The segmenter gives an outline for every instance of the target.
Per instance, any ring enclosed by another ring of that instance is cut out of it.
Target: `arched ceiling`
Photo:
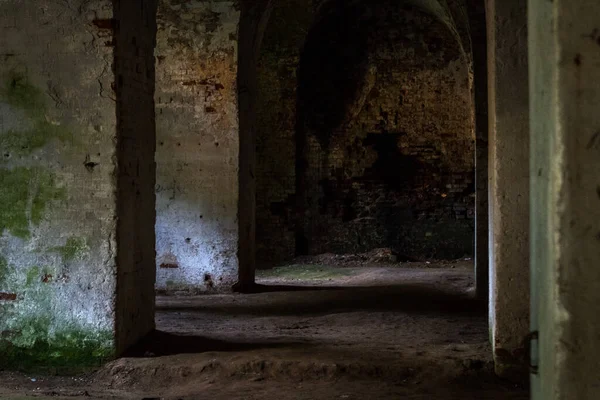
[[[471,53],[471,42],[467,6],[464,0],[397,0],[399,5],[410,5],[419,9],[433,16],[448,27],[460,45],[462,52],[468,60],[472,60]],[[325,15],[329,12],[331,7],[348,6],[370,0],[312,0],[318,7],[319,14]],[[276,6],[279,0],[271,0],[271,6]]]
[[[446,25],[460,43],[461,49],[467,60],[472,61],[472,42],[468,7],[474,8],[477,5],[479,9],[480,3],[484,0],[397,0],[399,4],[407,4],[417,7],[434,16]],[[240,0],[241,10],[246,10],[245,14],[251,19],[254,18],[258,20],[258,31],[254,33],[254,38],[255,46],[259,47],[262,38],[261,34],[268,19],[272,8],[283,2],[285,0]],[[370,0],[306,0],[320,12],[327,12],[327,8],[333,5],[348,4]]]

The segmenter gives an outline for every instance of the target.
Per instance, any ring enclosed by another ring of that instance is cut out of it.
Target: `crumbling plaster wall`
[[[527,0],[500,1],[496,0],[486,0],[488,29],[489,105],[490,117],[489,132],[490,226],[489,247],[490,279],[489,304],[490,328],[497,373],[504,376],[525,376],[527,367],[527,336],[529,332],[529,242],[529,195],[529,104],[527,28]]]
[[[159,2],[158,23],[156,105],[157,109],[157,161],[156,210],[157,288],[163,290],[207,290],[229,287],[236,280],[238,264],[237,256],[238,236],[237,216],[238,200],[238,168],[239,138],[237,95],[237,37],[240,12],[236,1],[185,1],[163,0]]]
[[[138,151],[140,126],[153,130],[153,107],[148,96],[154,76],[152,55],[154,18],[153,2],[134,1],[125,5],[105,0],[60,2],[7,0],[0,3],[0,284],[0,366],[65,368],[92,365],[113,356],[153,326],[152,303],[142,304],[135,294],[153,286],[153,268],[147,276],[134,267],[144,279],[117,281],[124,275],[117,272],[117,263],[132,249],[150,248],[144,253],[132,253],[136,262],[147,262],[152,253],[153,233],[146,234],[147,243],[133,232],[145,229],[143,223],[133,222],[134,226],[117,217],[125,211],[122,187],[124,177],[144,195],[153,187],[153,163],[139,154],[135,168],[119,168],[127,152],[124,147]],[[121,23],[148,36],[126,44],[128,55],[137,50],[138,57],[115,57],[114,45],[124,46]],[[121,101],[131,102],[131,96],[137,101],[126,110]],[[137,204],[140,210],[148,209],[148,205]],[[117,286],[124,294],[117,299]]]
[[[531,331],[540,333],[537,341],[533,341],[532,364],[538,367],[538,373],[532,376],[532,399],[540,400],[595,399],[600,397],[600,267],[600,116],[598,112],[600,105],[600,3],[594,0],[560,1],[551,2],[532,0],[529,4],[529,42],[531,114],[531,236],[532,290]]]
[[[338,82],[335,95],[322,88],[312,88],[317,94],[310,104],[340,103],[339,96],[356,97],[342,100],[341,108],[346,107],[337,124],[325,124],[330,137],[324,145],[321,132],[308,132],[307,169],[308,210],[301,214],[297,212],[298,166],[297,130],[299,126],[297,105],[298,67],[308,28],[315,17],[316,10],[297,0],[275,7],[265,37],[259,65],[259,113],[257,187],[257,222],[258,256],[262,264],[291,258],[297,250],[297,224],[304,224],[310,253],[360,251],[377,246],[390,246],[403,253],[419,257],[452,257],[472,253],[473,209],[472,187],[474,154],[473,121],[469,57],[465,57],[454,35],[444,24],[412,7],[373,7],[364,19],[378,28],[362,32],[357,24],[345,21],[355,31],[346,34],[356,40],[345,44],[343,34],[336,37],[321,26],[321,31],[313,35],[316,42],[329,43],[333,48],[312,49],[315,53],[302,56],[319,58],[319,63],[308,61],[321,71],[331,70],[332,74],[312,70],[304,74],[312,81],[299,84],[316,85],[336,80],[335,74],[350,74],[351,81],[362,82],[362,86],[351,94]],[[372,167],[385,161],[378,158],[376,141],[390,139],[388,146],[398,147],[395,165],[385,165],[384,177]],[[351,44],[357,52],[365,51],[364,58],[340,62],[329,57],[337,57],[342,48]],[[399,210],[417,205],[421,210],[411,210],[407,226],[423,228],[422,232],[404,231],[396,215],[407,215]],[[406,157],[423,161],[431,167],[412,176],[408,168],[419,169],[423,164],[400,165]],[[409,176],[420,183],[412,186],[404,183]],[[430,248],[433,242],[440,243],[441,252]],[[329,19],[332,30],[344,30]],[[333,104],[327,113],[334,114],[339,107]],[[407,246],[399,245],[399,241],[414,242]],[[296,15],[293,24],[287,15]]]

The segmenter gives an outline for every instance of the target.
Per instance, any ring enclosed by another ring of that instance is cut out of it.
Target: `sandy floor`
[[[157,332],[139,345],[128,357],[115,361],[92,375],[66,378],[30,376],[0,372],[0,399],[22,399],[36,397],[59,399],[282,399],[483,399],[528,399],[527,391],[513,384],[501,381],[493,375],[485,310],[470,297],[473,283],[470,262],[437,264],[406,263],[391,265],[372,264],[339,268],[310,265],[291,266],[260,274],[258,282],[265,285],[263,293],[247,295],[228,294],[187,297],[179,296],[157,298]]]

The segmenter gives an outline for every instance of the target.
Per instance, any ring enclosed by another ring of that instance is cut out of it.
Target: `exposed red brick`
[[[160,266],[160,268],[167,269],[175,269],[179,268],[179,265],[174,263],[162,263]]]
[[[297,253],[361,253],[377,248],[389,248],[408,258],[457,258],[471,251],[474,213],[474,153],[469,66],[463,60],[456,39],[446,26],[417,10],[388,9],[387,2],[363,2],[349,18],[368,19],[377,27],[356,36],[339,35],[337,23],[346,24],[345,19],[329,20],[317,29],[323,29],[311,39],[305,36],[311,26],[290,32],[291,37],[281,37],[284,21],[271,21],[266,31],[257,70],[260,95],[256,99],[257,134],[256,197],[256,225],[257,261],[264,266],[294,258]],[[338,50],[357,47],[360,37],[365,39],[361,52],[347,54]],[[290,12],[303,16],[301,7],[294,5]]]
[[[15,301],[17,298],[17,294],[13,293],[8,293],[0,292],[0,301]]]

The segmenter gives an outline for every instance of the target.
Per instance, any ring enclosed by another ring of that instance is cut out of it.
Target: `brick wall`
[[[259,153],[257,235],[260,259],[265,263],[288,259],[296,252],[320,253],[365,251],[377,247],[390,247],[404,255],[417,258],[451,258],[472,254],[474,143],[469,64],[455,38],[444,24],[415,9],[381,5],[364,8],[349,8],[325,18],[312,28],[305,45],[301,40],[266,38],[277,43],[264,47],[260,71],[263,108],[259,133]],[[295,30],[299,37],[308,30]],[[276,33],[273,26],[266,32]]]
[[[297,70],[301,52],[305,42],[307,29],[311,26],[315,17],[316,7],[303,0],[289,0],[275,5],[265,32],[258,65],[257,131],[256,216],[257,258],[259,264],[275,260],[291,259],[295,253],[295,211],[294,207],[296,187],[296,147],[295,138],[297,107]]]

